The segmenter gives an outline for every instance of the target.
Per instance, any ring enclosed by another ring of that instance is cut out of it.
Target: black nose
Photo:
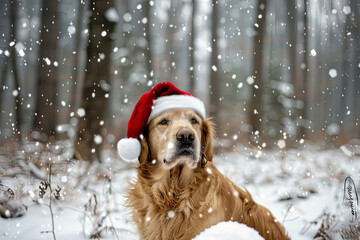
[[[182,128],[177,132],[176,137],[179,143],[193,143],[194,139],[194,132],[186,128]]]

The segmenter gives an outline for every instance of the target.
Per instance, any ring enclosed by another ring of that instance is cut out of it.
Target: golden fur
[[[290,239],[285,233],[284,229],[266,208],[254,202],[249,192],[242,190],[219,172],[212,162],[213,155],[212,146],[213,128],[209,119],[202,120],[191,110],[170,110],[153,119],[141,137],[142,150],[139,159],[138,178],[129,193],[128,204],[132,210],[132,215],[142,239],[155,240],[167,240],[171,239],[182,240],[192,239],[207,228],[221,221],[237,221],[255,229],[266,239],[273,240]],[[170,162],[166,162],[173,152],[173,143],[176,139],[176,133],[183,128],[189,129],[194,134],[194,149],[198,152],[191,156],[181,156],[174,159]],[[167,124],[160,123],[164,118]]]

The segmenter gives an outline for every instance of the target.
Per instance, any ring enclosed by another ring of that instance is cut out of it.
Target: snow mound
[[[264,240],[264,238],[260,236],[258,232],[256,230],[245,225],[237,222],[233,222],[229,221],[230,222],[221,222],[215,225],[214,225],[202,232],[192,240],[235,240],[233,239],[242,240]]]

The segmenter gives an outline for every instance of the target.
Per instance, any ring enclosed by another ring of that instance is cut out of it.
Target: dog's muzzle
[[[176,135],[177,143],[177,147],[175,155],[178,156],[194,156],[195,151],[194,144],[195,136],[194,132],[186,128],[183,128],[179,130]]]

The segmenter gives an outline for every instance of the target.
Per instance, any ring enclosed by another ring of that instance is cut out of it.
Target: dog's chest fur
[[[249,193],[239,188],[217,170],[212,162],[207,162],[205,165],[198,169],[179,168],[177,167],[165,174],[156,170],[152,172],[144,166],[138,168],[138,179],[128,197],[128,203],[131,208],[134,221],[137,225],[141,239],[148,240],[166,240],[170,239],[183,240],[188,240],[193,238],[207,228],[221,221],[238,221],[256,229],[264,238],[274,240],[289,239],[281,226],[267,209],[255,203]]]
[[[133,218],[136,222],[142,239],[170,239],[187,239],[191,239],[206,228],[216,223],[219,219],[219,213],[216,213],[219,203],[216,198],[215,189],[217,179],[211,174],[214,165],[210,164],[206,167],[209,171],[196,171],[191,169],[178,167],[169,172],[169,174],[162,177],[156,178],[157,175],[153,173],[154,181],[142,178],[142,173],[139,172],[139,178],[133,189],[129,192],[129,204],[132,209]],[[216,217],[212,218],[212,215],[216,215]]]

